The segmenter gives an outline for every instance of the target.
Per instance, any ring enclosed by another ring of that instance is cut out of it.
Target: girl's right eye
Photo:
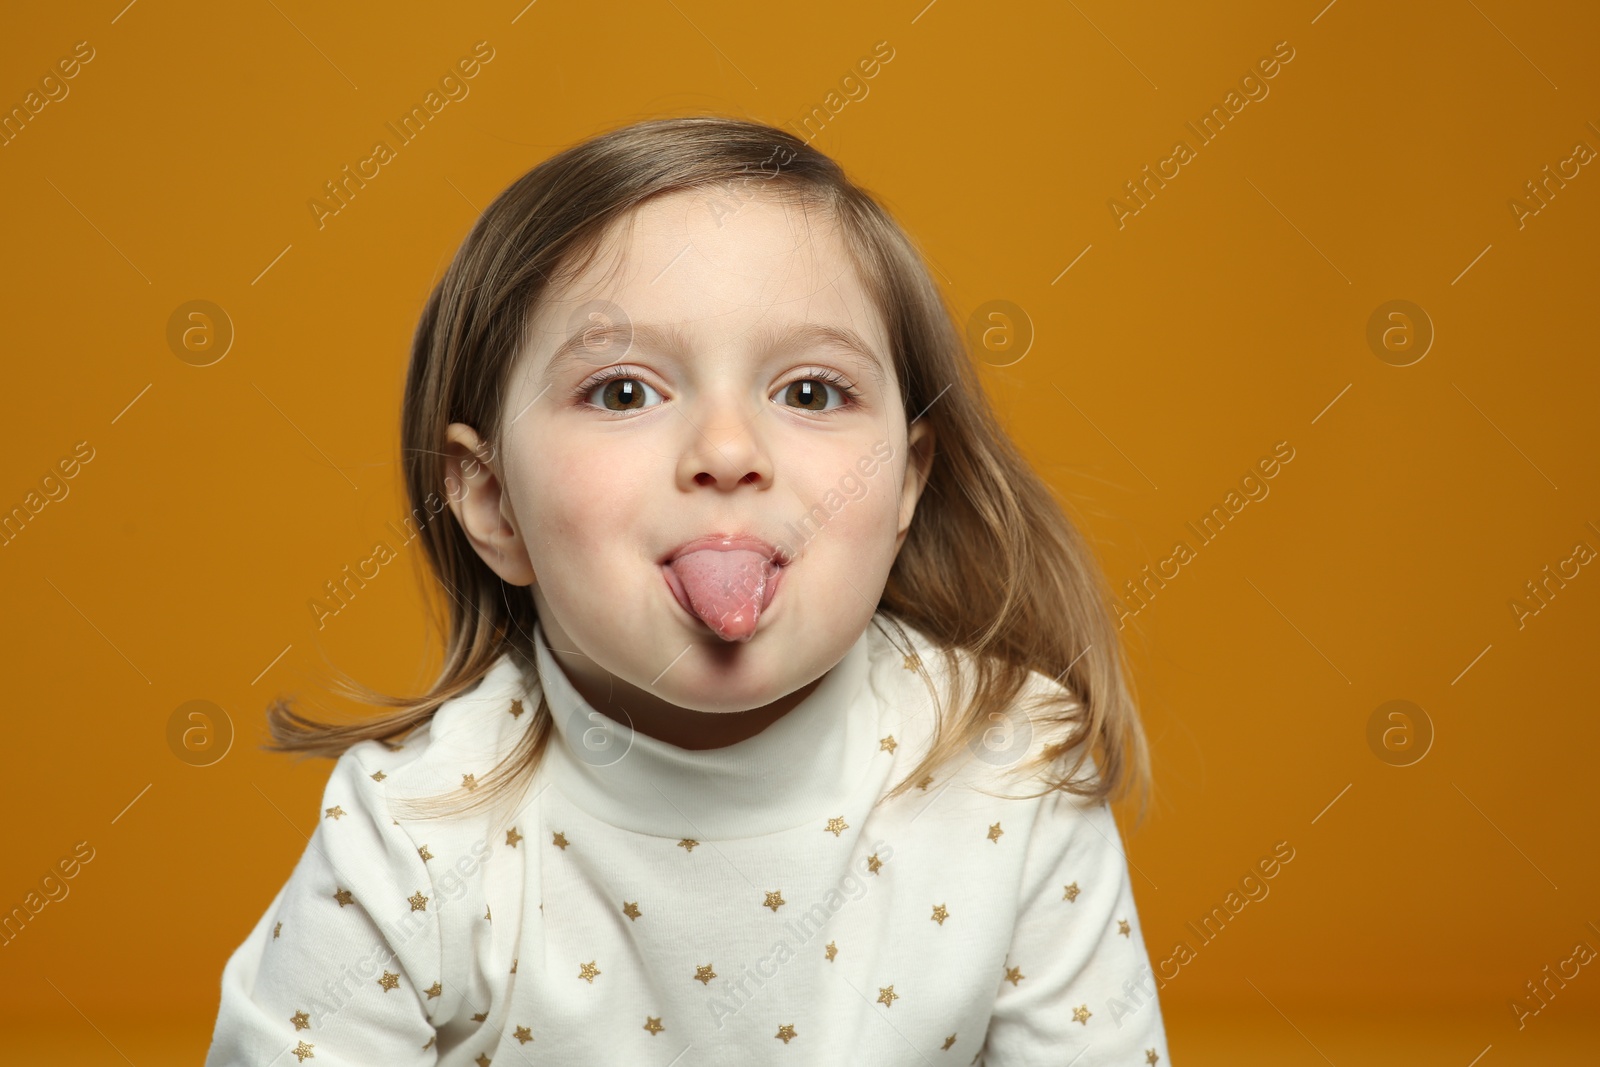
[[[579,402],[593,406],[612,414],[621,414],[644,409],[643,402],[646,392],[655,393],[654,389],[632,374],[627,368],[617,366],[587,380],[575,391],[574,396]],[[590,399],[597,391],[600,395],[600,404],[593,404]]]

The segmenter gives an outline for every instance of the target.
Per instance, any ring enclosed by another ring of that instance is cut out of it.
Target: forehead
[[[536,374],[557,371],[557,360],[570,361],[586,332],[593,352],[597,327],[617,326],[635,342],[686,350],[681,354],[754,353],[787,346],[827,347],[867,362],[857,367],[883,378],[891,365],[889,342],[882,318],[864,284],[835,221],[827,211],[735,185],[673,192],[650,200],[607,229],[594,256],[573,276],[556,281],[541,299],[530,324],[528,345]]]

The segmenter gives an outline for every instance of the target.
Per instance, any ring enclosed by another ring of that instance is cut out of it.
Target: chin
[[[764,671],[756,678],[755,672],[742,665],[738,671],[719,673],[714,666],[706,668],[681,689],[657,688],[657,696],[679,707],[707,714],[733,714],[762,708],[781,698],[789,691],[781,685],[774,685],[771,675]],[[741,653],[739,659],[748,665],[750,657]],[[726,647],[719,639],[716,645]]]

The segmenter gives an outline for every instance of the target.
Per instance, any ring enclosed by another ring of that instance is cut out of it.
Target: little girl
[[[1147,790],[1148,758],[1100,572],[1084,540],[999,426],[947,307],[913,244],[878,203],[810,144],[755,121],[697,117],[638,122],[570,148],[522,176],[484,211],[427,302],[416,334],[403,406],[403,463],[429,564],[448,600],[447,662],[430,692],[413,700],[354,690],[390,713],[352,724],[319,724],[277,702],[268,714],[276,750],[336,757],[310,847],[226,968],[208,1065],[561,1065],[1170,1065],[1160,1007],[1110,799]]]

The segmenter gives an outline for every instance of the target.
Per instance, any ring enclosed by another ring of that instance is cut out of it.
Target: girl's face
[[[765,195],[734,199],[699,190],[662,195],[635,211],[632,227],[614,227],[595,263],[542,300],[510,379],[496,473],[483,468],[455,508],[481,556],[503,579],[531,589],[548,640],[573,684],[597,708],[651,721],[671,712],[784,711],[804,696],[866,630],[908,528],[932,458],[932,427],[920,418],[909,433],[885,329],[827,216]],[[726,639],[679,603],[663,562],[688,542],[711,535],[748,535],[791,556],[748,641]],[[452,454],[484,446],[469,426],[451,425]]]

